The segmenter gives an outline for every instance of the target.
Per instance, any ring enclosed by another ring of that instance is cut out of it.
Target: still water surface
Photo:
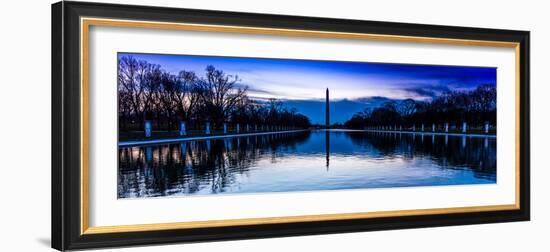
[[[127,147],[119,147],[118,192],[119,198],[131,198],[209,194],[276,192],[417,186],[476,184],[496,183],[496,141],[494,137],[434,135],[428,134],[389,133],[335,130],[330,131],[319,130],[290,133],[183,142],[174,144]]]

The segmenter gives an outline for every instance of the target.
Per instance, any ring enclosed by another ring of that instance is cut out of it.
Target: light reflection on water
[[[361,132],[355,131],[307,131],[305,132],[185,142],[174,144],[119,148],[118,193],[119,198],[130,198],[204,194],[274,192],[393,187],[496,183],[496,139],[492,137],[483,137]]]

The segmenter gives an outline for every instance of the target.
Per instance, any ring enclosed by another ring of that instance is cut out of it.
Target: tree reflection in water
[[[271,162],[277,162],[277,158],[283,152],[292,152],[295,147],[309,138],[310,131],[267,135],[186,142],[175,144],[151,146],[141,146],[125,148],[119,148],[118,198],[135,197],[144,197],[166,196],[176,194],[192,194],[200,190],[205,186],[210,186],[210,193],[222,193],[226,187],[234,182],[234,174],[246,174],[251,166],[262,156],[271,155]]]
[[[410,134],[391,132],[348,132],[347,134],[353,143],[360,146],[369,147],[378,151],[370,152],[375,155],[386,158],[399,158],[407,160],[421,157],[425,157],[429,158],[439,165],[442,169],[461,169],[459,168],[471,169],[476,177],[494,180],[496,179],[496,138],[488,136],[459,136],[439,135],[427,133]]]
[[[263,192],[411,186],[492,183],[496,183],[496,139],[492,137],[450,136],[446,135],[385,133],[378,133],[355,131],[305,131],[303,132],[183,142],[176,144],[119,148],[118,191],[118,198],[154,197],[174,195],[211,194],[238,192]]]

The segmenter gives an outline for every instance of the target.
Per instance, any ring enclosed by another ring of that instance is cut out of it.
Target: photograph
[[[120,199],[248,193],[304,192],[310,191],[470,185],[497,183],[497,143],[496,139],[497,95],[497,68],[489,66],[468,66],[409,64],[391,62],[364,62],[166,54],[119,52],[117,56],[118,126],[118,169],[117,194]]]
[[[533,129],[544,127],[540,121],[532,124],[531,96],[542,98],[544,93],[531,88],[532,48],[543,49],[539,33],[537,47],[531,47],[536,15],[518,5],[495,13],[493,5],[481,6],[456,5],[451,12],[433,11],[434,4],[410,8],[388,8],[387,12],[340,3],[324,8],[294,1],[276,8],[255,8],[238,4],[201,6],[185,2],[161,5],[61,1],[51,5],[51,22],[31,22],[51,25],[51,43],[37,43],[14,51],[15,59],[5,61],[21,70],[6,87],[23,87],[25,92],[6,92],[10,98],[26,104],[30,112],[21,114],[13,101],[4,106],[19,116],[5,115],[6,126],[30,128],[25,132],[5,131],[22,145],[5,145],[22,155],[7,167],[20,168],[22,161],[50,162],[49,187],[44,180],[47,174],[36,174],[29,180],[8,179],[11,188],[24,188],[24,193],[7,193],[21,201],[23,195],[33,195],[50,187],[50,196],[33,197],[42,200],[50,200],[51,210],[43,212],[49,233],[39,236],[58,251],[140,246],[145,250],[181,250],[185,245],[155,246],[184,243],[205,251],[204,243],[216,244],[213,250],[225,249],[227,244],[274,240],[276,244],[259,244],[245,247],[262,250],[328,250],[369,247],[375,250],[414,250],[414,242],[430,237],[420,249],[438,251],[452,243],[457,252],[469,249],[460,245],[485,244],[487,249],[515,247],[514,241],[543,241],[532,221],[533,198],[545,191],[530,179],[544,180],[545,174],[531,175],[532,142],[545,142],[532,135]],[[28,154],[29,143],[21,138],[39,129],[48,131],[36,144],[51,143],[49,147],[35,148],[38,156]],[[41,81],[24,82],[20,77],[51,70],[50,92]],[[51,59],[51,68],[46,64],[32,65],[27,54],[39,59]],[[51,102],[50,112],[39,112],[41,99]],[[452,232],[470,237],[459,243]],[[22,53],[40,47],[43,54]],[[348,232],[358,232],[356,242],[351,241]],[[303,241],[298,245],[284,246],[285,241]],[[41,33],[48,29],[21,29]],[[490,243],[485,233],[495,234]],[[37,202],[28,201],[29,206],[36,208]],[[50,127],[41,126],[50,119]]]

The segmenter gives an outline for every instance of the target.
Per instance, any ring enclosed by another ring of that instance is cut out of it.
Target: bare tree
[[[280,101],[273,99],[267,102],[250,99],[247,94],[247,88],[240,85],[238,76],[229,75],[211,66],[207,66],[204,77],[200,78],[193,72],[182,70],[176,76],[162,69],[160,65],[151,64],[145,61],[139,61],[132,57],[123,57],[119,59],[118,72],[118,89],[120,130],[131,135],[130,128],[126,125],[133,125],[132,130],[142,130],[144,120],[153,120],[155,130],[165,129],[174,130],[174,122],[181,120],[189,121],[191,127],[201,125],[208,120],[214,123],[214,127],[226,122],[249,124],[259,124],[290,125],[298,127],[310,127],[309,119],[293,110],[283,109]]]
[[[398,106],[398,112],[404,117],[408,117],[415,113],[416,109],[416,102],[412,99],[406,99],[402,101],[401,101]]]
[[[179,72],[178,79],[176,87],[176,94],[175,98],[177,103],[177,110],[179,115],[182,120],[189,120],[192,114],[195,110],[197,103],[199,97],[195,91],[195,83],[197,82],[198,78],[194,72],[184,71],[184,70]]]
[[[241,88],[235,88],[236,84],[239,80],[238,76],[228,75],[221,70],[217,70],[214,66],[210,65],[206,67],[206,73],[205,78],[201,78],[197,83],[197,89],[199,97],[204,106],[208,116],[215,124],[220,125],[228,116],[230,111],[234,109],[237,103],[246,96],[247,91],[247,87]]]
[[[147,78],[148,72],[150,67],[148,63],[144,61],[138,61],[132,57],[122,57],[119,62],[118,71],[118,84],[119,92],[124,94],[118,97],[125,100],[118,102],[122,105],[129,106],[124,109],[130,111],[136,116],[141,119],[144,117],[144,111],[147,106],[143,98],[146,91],[146,86],[142,84]]]

